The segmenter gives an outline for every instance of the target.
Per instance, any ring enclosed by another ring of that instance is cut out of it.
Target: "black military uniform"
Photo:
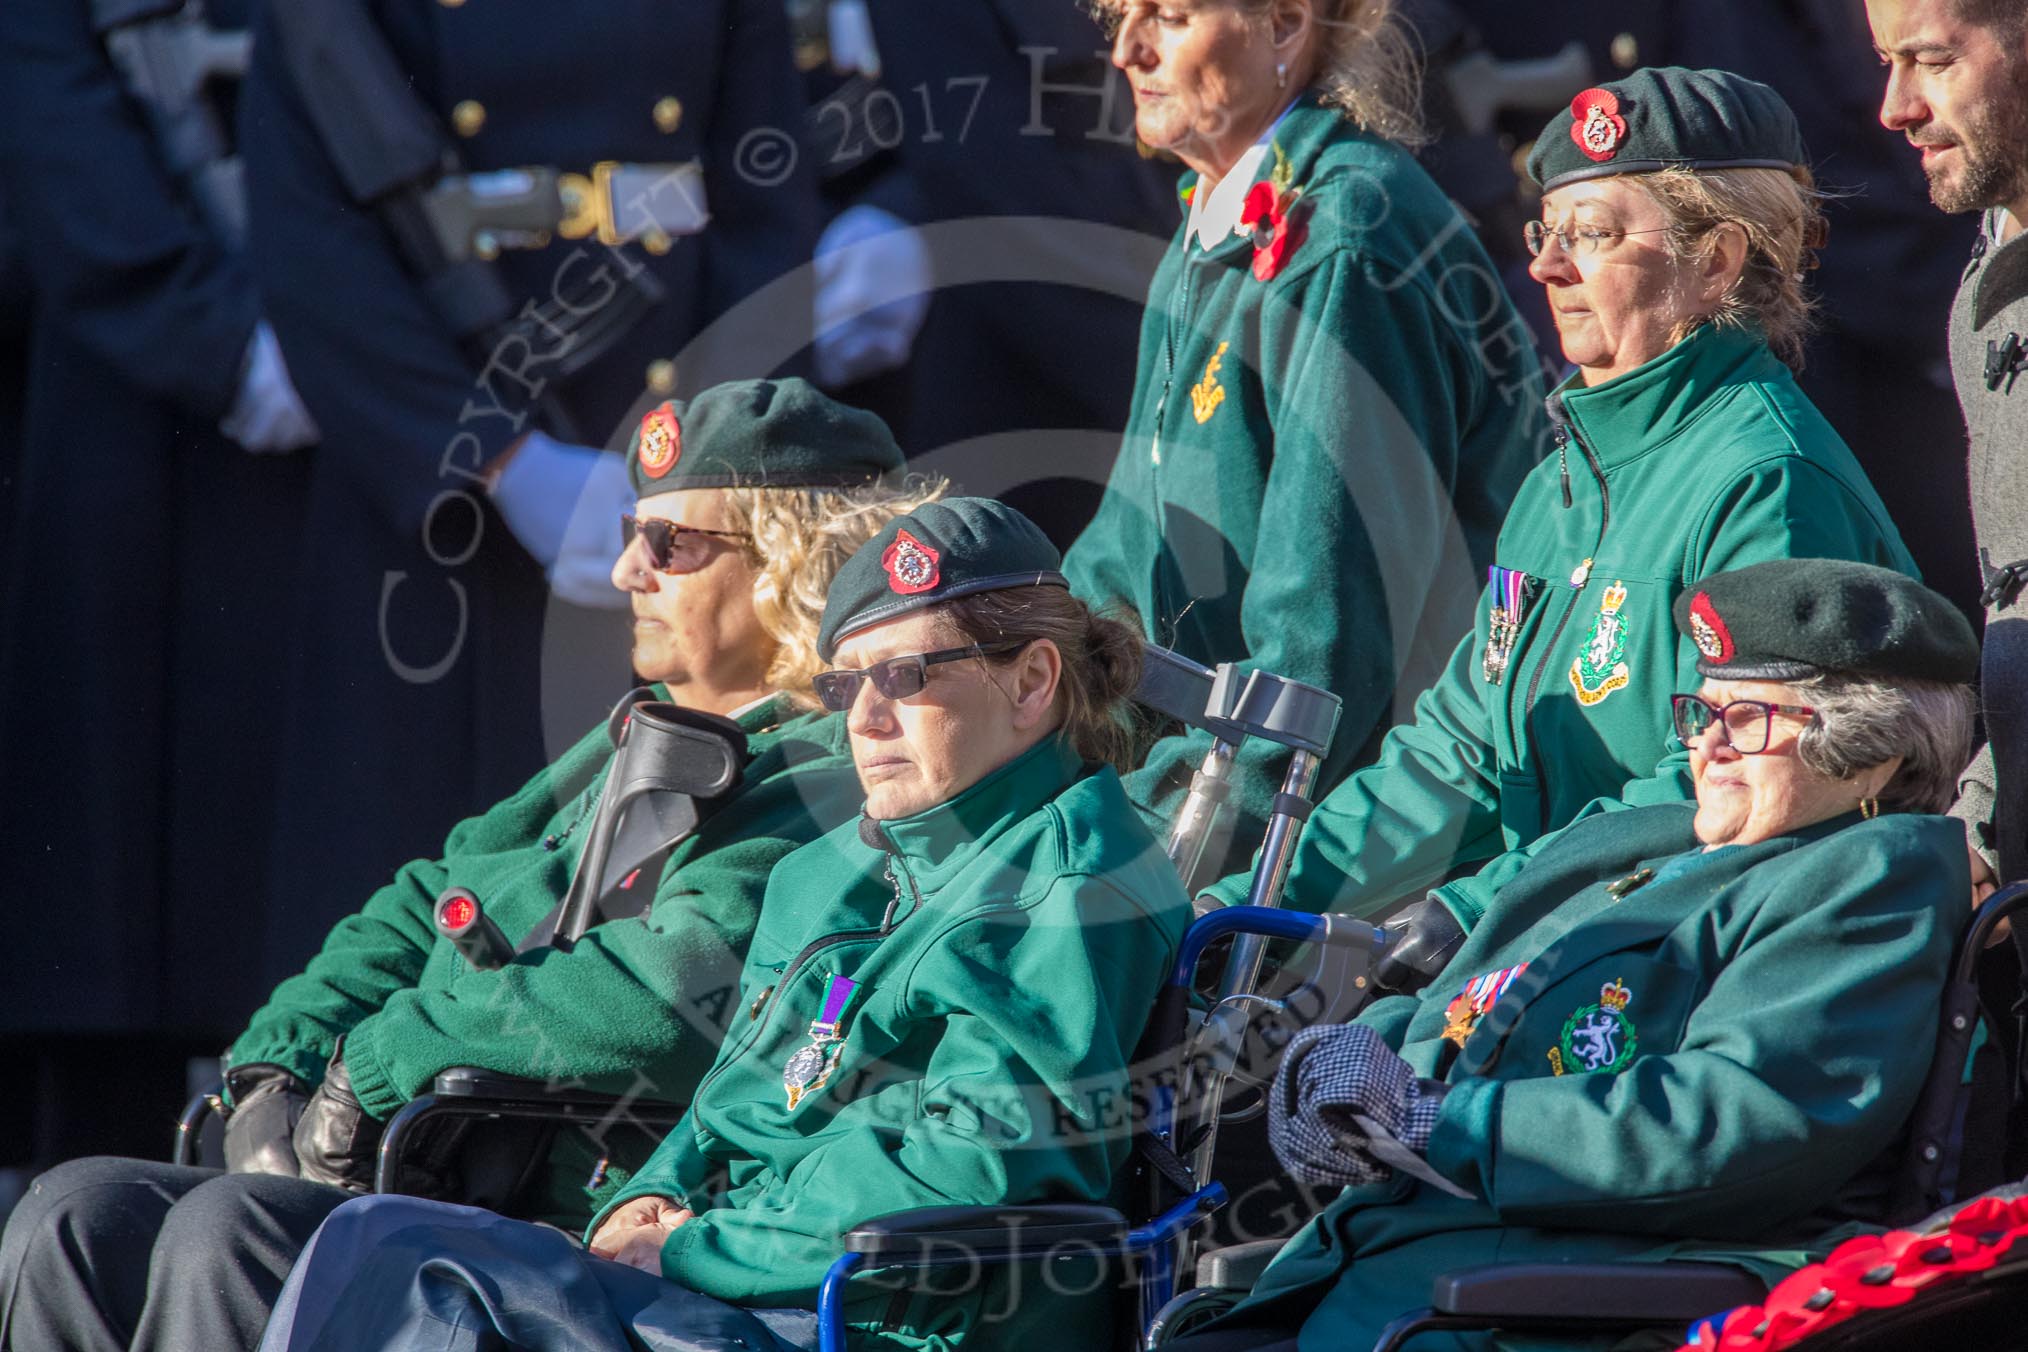
[[[1035,519],[1061,548],[1067,546],[1095,510],[1128,413],[1141,311],[1160,253],[1180,217],[1174,189],[1181,165],[1141,157],[1132,140],[1132,94],[1105,60],[1106,39],[1082,7],[1053,0],[992,0],[988,3],[924,4],[917,0],[871,0],[868,6],[881,69],[876,93],[857,80],[811,108],[810,145],[832,205],[873,205],[924,231],[937,288],[905,372],[905,390],[850,388],[841,396],[887,415],[908,454],[957,479],[964,491],[1000,497]]]
[[[646,276],[663,295],[583,370],[549,358],[574,347],[537,324],[523,344],[461,343],[433,298],[439,279],[419,274],[376,206],[359,202],[304,91],[281,10],[265,16],[241,108],[252,208],[251,257],[278,332],[326,440],[312,494],[301,605],[302,659],[292,673],[277,866],[272,892],[293,914],[266,959],[262,986],[302,965],[317,937],[397,860],[427,851],[451,821],[503,796],[545,760],[543,728],[574,737],[625,670],[619,624],[549,600],[543,573],[487,505],[480,470],[529,429],[597,446],[648,402],[734,374],[762,374],[807,343],[807,299],[789,299],[755,328],[776,350],[717,357],[679,349],[758,287],[807,260],[816,229],[813,179],[792,138],[802,115],[779,0],[719,0],[678,9],[632,0],[575,5],[566,24],[540,0],[361,0],[382,49],[467,172],[544,167],[567,173],[579,207],[597,206],[599,164],[642,164],[657,184],[686,161],[701,160],[702,180],[655,199],[669,204],[701,187],[712,221],[699,235],[608,244],[561,229],[543,248],[506,249],[491,267],[513,303],[547,307],[550,323],[609,313]]]
[[[201,1034],[207,1046],[236,1022],[231,976],[257,951],[257,933],[236,922],[263,879],[288,573],[297,545],[305,463],[301,455],[251,455],[219,430],[237,398],[259,307],[249,277],[168,171],[140,109],[124,88],[81,0],[18,0],[0,27],[0,188],[32,298],[9,316],[27,319],[30,351],[17,483],[0,530],[6,569],[0,647],[0,857],[6,858],[10,956],[0,974],[0,1032],[32,1036],[43,1061],[103,1077],[103,1044],[89,1067],[48,1034]],[[59,1092],[44,1081],[45,1134],[76,1144]],[[245,17],[228,3],[212,16],[227,28]],[[90,1087],[90,1112],[103,1115],[102,1083]]]

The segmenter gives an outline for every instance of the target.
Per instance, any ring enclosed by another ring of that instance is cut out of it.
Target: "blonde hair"
[[[1144,644],[1139,626],[1097,612],[1061,586],[1025,586],[974,593],[939,605],[934,610],[944,628],[964,644],[988,645],[1010,640],[1026,643],[1047,638],[1057,647],[1063,663],[1055,702],[1061,713],[1060,733],[1086,762],[1109,764],[1123,773],[1138,766],[1145,752],[1143,729],[1133,715],[1130,699],[1138,684]],[[1012,652],[979,659],[991,665],[1008,665],[1021,654]]]
[[[878,484],[849,488],[788,488],[741,486],[724,489],[722,503],[726,528],[752,537],[741,546],[755,573],[754,602],[756,618],[777,647],[765,676],[769,686],[807,707],[816,706],[810,679],[828,666],[818,655],[817,639],[829,586],[842,563],[894,518],[944,496],[951,486],[943,476],[910,475],[897,485]]]
[[[1738,279],[1713,312],[1683,321],[1674,337],[1678,342],[1703,325],[1761,332],[1777,356],[1794,369],[1802,369],[1805,343],[1816,322],[1816,303],[1804,285],[1804,273],[1815,265],[1813,249],[1824,242],[1826,227],[1819,194],[1809,171],[1756,168],[1704,171],[1678,167],[1632,176],[1628,181],[1638,186],[1662,209],[1668,222],[1667,243],[1672,256],[1702,263],[1714,248],[1716,226],[1736,222],[1747,235],[1747,258]]]
[[[1421,60],[1416,39],[1397,11],[1397,0],[1313,0],[1313,13],[1320,32],[1317,73],[1312,79],[1326,104],[1338,108],[1364,132],[1412,149],[1430,140],[1420,116]]]

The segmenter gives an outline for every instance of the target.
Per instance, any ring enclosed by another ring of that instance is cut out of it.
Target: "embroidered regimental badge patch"
[[[1574,120],[1570,132],[1572,139],[1584,154],[1595,162],[1605,162],[1614,157],[1627,131],[1626,121],[1618,116],[1619,104],[1616,95],[1606,89],[1592,88],[1579,93],[1570,105]]]
[[[1205,366],[1202,379],[1190,389],[1193,416],[1199,425],[1206,423],[1225,400],[1225,389],[1217,378],[1222,359],[1229,346],[1229,342],[1221,341]]]
[[[1630,683],[1630,671],[1623,659],[1626,640],[1625,624],[1620,612],[1627,599],[1627,590],[1617,581],[1604,591],[1600,612],[1595,618],[1582,650],[1570,667],[1569,678],[1580,703],[1588,707],[1597,705],[1614,692]]]
[[[1716,611],[1706,593],[1701,591],[1694,596],[1689,611],[1689,625],[1695,645],[1702,656],[1713,663],[1721,664],[1730,663],[1735,652],[1735,645],[1727,627]]]
[[[652,480],[664,477],[679,461],[682,448],[681,428],[673,410],[666,403],[650,411],[642,421],[638,455],[643,473]]]
[[[1547,1053],[1554,1074],[1579,1073],[1619,1073],[1633,1058],[1637,1048],[1637,1032],[1626,1011],[1633,992],[1617,979],[1601,989],[1599,1003],[1578,1008],[1565,1023],[1558,1044]]]
[[[889,577],[891,591],[905,595],[918,594],[935,588],[940,581],[939,554],[905,530],[901,530],[894,541],[882,555],[881,564]]]

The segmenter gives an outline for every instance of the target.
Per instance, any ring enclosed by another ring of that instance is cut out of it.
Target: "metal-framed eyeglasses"
[[[630,546],[637,537],[642,541],[650,563],[655,570],[667,573],[690,572],[702,567],[708,558],[710,539],[724,539],[751,542],[750,533],[704,529],[685,526],[663,518],[638,518],[629,514],[621,514],[623,549]]]
[[[1607,241],[1634,235],[1665,232],[1669,227],[1658,227],[1635,230],[1609,230],[1593,226],[1574,224],[1554,228],[1542,220],[1528,220],[1523,227],[1524,243],[1530,256],[1539,256],[1551,238],[1556,239],[1565,252],[1573,256],[1595,256]]]
[[[889,658],[863,669],[835,669],[817,673],[811,680],[820,705],[831,711],[846,711],[853,705],[862,683],[870,682],[881,695],[891,699],[903,699],[918,693],[927,685],[930,666],[969,658],[991,656],[1014,651],[1025,646],[1030,640],[1013,640],[989,645],[978,644],[926,653],[910,654]]]
[[[1807,718],[1816,712],[1813,707],[1753,700],[1736,700],[1719,707],[1695,694],[1674,694],[1671,700],[1675,736],[1686,746],[1704,733],[1715,723],[1722,725],[1726,740],[1736,752],[1747,755],[1764,753],[1770,744],[1773,718],[1777,713]]]

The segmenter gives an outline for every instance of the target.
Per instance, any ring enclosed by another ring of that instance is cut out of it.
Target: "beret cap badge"
[[[1579,93],[1571,104],[1572,121],[1570,136],[1581,151],[1594,162],[1608,161],[1614,157],[1627,133],[1627,122],[1619,116],[1619,100],[1612,91],[1595,87]]]
[[[1730,662],[1735,652],[1735,645],[1729,630],[1711,602],[1708,593],[1699,591],[1692,600],[1689,611],[1689,626],[1693,640],[1701,655],[1713,663],[1722,664]]]
[[[891,590],[901,595],[915,595],[934,589],[940,581],[939,556],[936,550],[924,544],[906,530],[902,530],[882,555],[881,566],[888,575]]]
[[[671,404],[665,403],[651,410],[642,420],[638,456],[643,473],[650,479],[660,479],[676,466],[682,451],[682,437],[680,425]]]

